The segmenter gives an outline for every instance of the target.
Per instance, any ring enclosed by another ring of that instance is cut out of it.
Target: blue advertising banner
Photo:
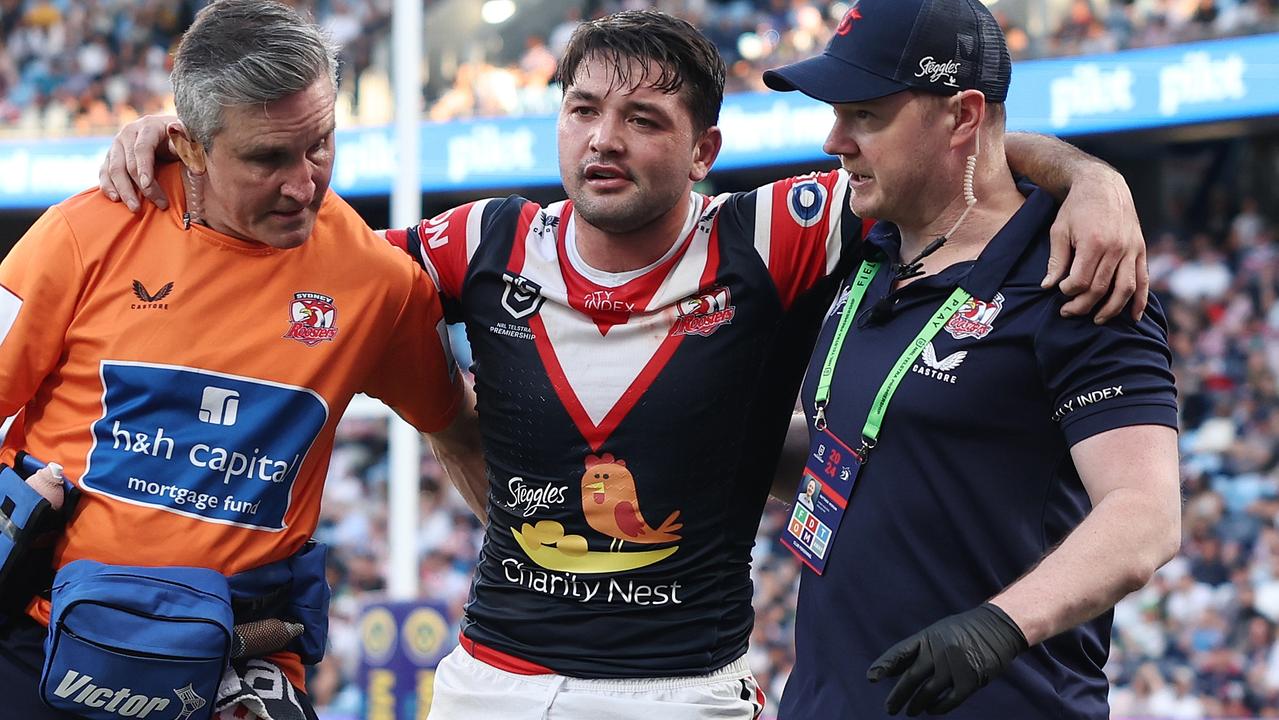
[[[105,155],[110,142],[103,138],[82,138],[52,139],[41,138],[36,139],[0,141],[0,208],[37,208],[55,204],[97,183],[97,169]]]
[[[1008,105],[1008,128],[1070,136],[1242,119],[1279,113],[1279,33],[1122,52],[1117,54],[1019,62],[1015,66]],[[500,189],[559,184],[554,116],[530,116],[421,124],[422,191]],[[830,160],[820,149],[833,120],[829,107],[795,93],[747,93],[726,97],[721,119],[725,145],[715,168],[721,170]],[[95,184],[97,167],[108,146],[105,138],[0,142],[0,208],[46,207]],[[341,194],[354,197],[388,194],[399,162],[389,127],[366,127],[339,132],[333,188]]]
[[[442,658],[456,646],[456,638],[448,610],[444,604],[417,601],[372,604],[365,607],[360,623],[361,651],[359,682],[364,698],[363,720],[425,720],[430,710],[435,669]]]
[[[1129,51],[1111,55],[1045,60],[1015,65],[1007,107],[1009,128],[1064,135],[1090,134],[1191,124],[1279,114],[1279,35],[1269,35]]]

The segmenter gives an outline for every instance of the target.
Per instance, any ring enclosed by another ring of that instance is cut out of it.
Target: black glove
[[[910,699],[906,714],[915,716],[926,710],[929,714],[942,714],[951,711],[1009,666],[1017,655],[1028,647],[1024,634],[1012,619],[1001,609],[988,602],[976,608],[944,618],[890,648],[873,663],[867,673],[867,679],[874,683],[888,676],[902,676],[887,698],[885,708],[890,715],[896,715]]]

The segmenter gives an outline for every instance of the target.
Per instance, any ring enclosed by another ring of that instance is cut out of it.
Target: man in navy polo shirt
[[[1142,321],[1119,317],[1104,325],[1059,315],[1064,296],[1039,285],[1057,206],[1043,190],[1013,181],[1003,153],[1004,102],[1010,79],[1010,60],[999,27],[979,0],[862,0],[852,7],[824,55],[765,74],[770,88],[799,91],[833,105],[837,119],[825,146],[852,176],[851,208],[860,216],[880,218],[823,329],[802,391],[809,436],[805,478],[821,485],[811,509],[797,504],[781,539],[805,562],[796,628],[797,663],[782,699],[780,718],[877,718],[884,714],[948,713],[967,718],[1108,718],[1106,662],[1113,603],[1142,585],[1178,549],[1179,519],[1175,397],[1163,313],[1155,298]]]

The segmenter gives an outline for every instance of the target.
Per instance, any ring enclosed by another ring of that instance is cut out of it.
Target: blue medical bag
[[[40,695],[49,706],[92,720],[118,720],[121,716],[154,720],[208,720],[212,714],[218,686],[228,664],[234,623],[226,576],[204,568],[112,566],[88,560],[76,560],[58,570],[54,580],[49,631],[45,644],[46,657],[40,683]]]

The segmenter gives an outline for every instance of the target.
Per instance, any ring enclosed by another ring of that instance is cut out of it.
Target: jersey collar
[[[701,213],[704,198],[696,193],[689,193],[688,210],[682,227],[667,252],[648,266],[633,270],[613,273],[597,269],[591,266],[581,257],[577,244],[575,219],[570,213],[564,225],[564,244],[569,264],[578,275],[601,287],[616,288],[644,275],[667,262],[683,248]]]

